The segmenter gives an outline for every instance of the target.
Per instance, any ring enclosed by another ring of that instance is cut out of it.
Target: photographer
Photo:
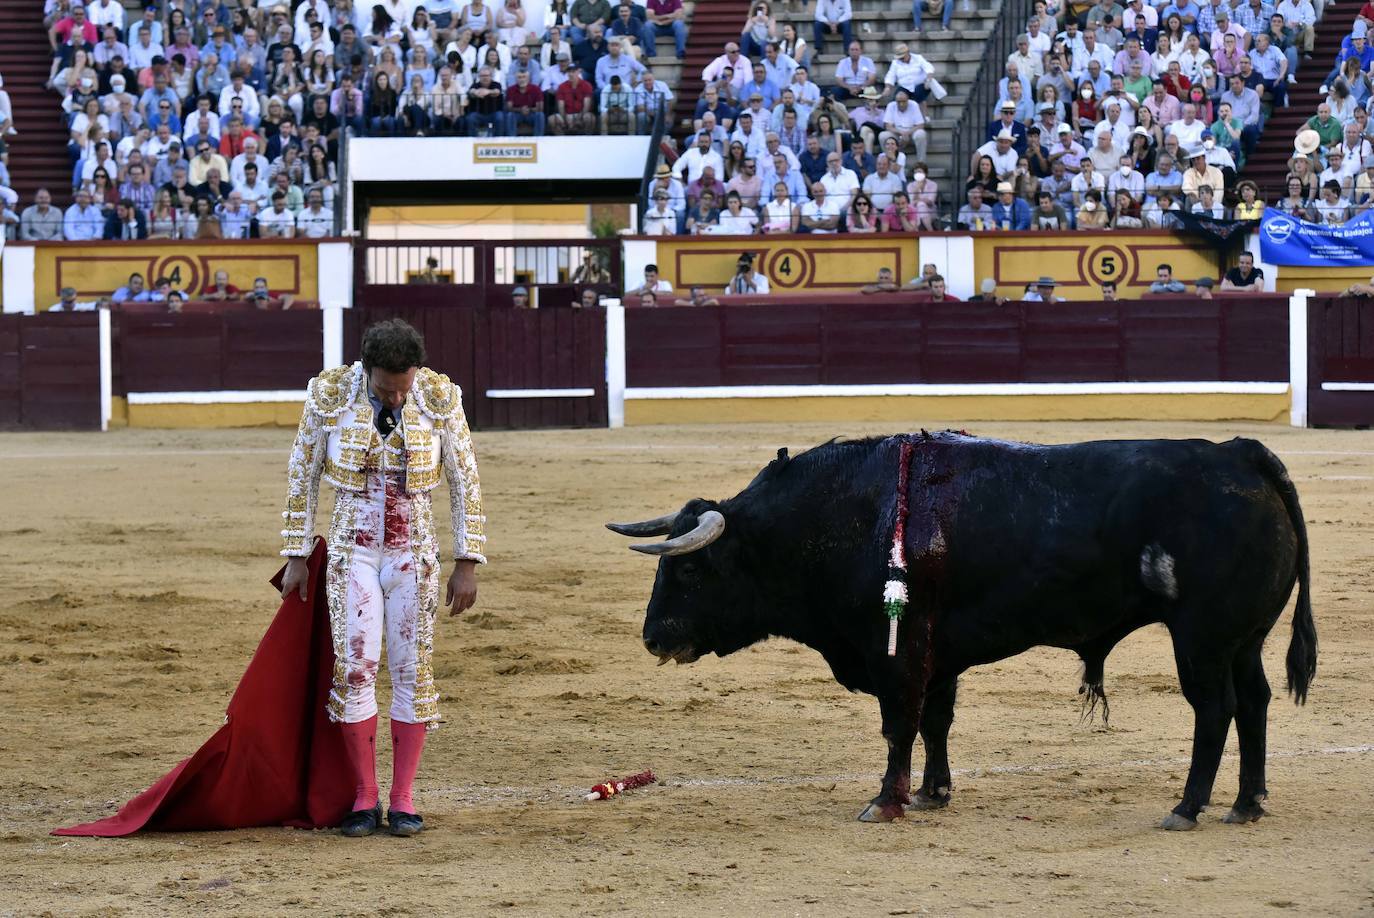
[[[766,294],[770,293],[769,282],[765,276],[754,271],[754,255],[750,253],[742,253],[737,262],[736,272],[723,292],[728,295],[753,294]]]

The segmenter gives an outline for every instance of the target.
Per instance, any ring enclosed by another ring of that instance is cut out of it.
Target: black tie
[[[384,407],[375,413],[375,425],[383,438],[387,437],[393,431],[396,426],[396,420],[391,410]]]

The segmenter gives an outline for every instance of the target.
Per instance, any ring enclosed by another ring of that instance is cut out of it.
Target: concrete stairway
[[[1297,75],[1298,84],[1289,86],[1289,105],[1285,108],[1275,109],[1265,123],[1264,131],[1241,173],[1241,178],[1253,181],[1259,189],[1261,198],[1272,203],[1284,194],[1283,184],[1294,149],[1295,136],[1307,120],[1316,114],[1318,106],[1326,97],[1318,91],[1324,79],[1334,65],[1342,41],[1350,32],[1350,24],[1353,17],[1350,7],[1329,5],[1326,10],[1328,14],[1317,25],[1312,60],[1301,60]]]
[[[0,0],[0,21],[6,22],[5,36],[0,42],[0,73],[4,78],[4,90],[9,94],[18,135],[7,137],[8,163],[13,188],[20,196],[19,210],[30,205],[36,188],[49,187],[55,203],[64,207],[70,202],[71,167],[66,148],[67,132],[63,122],[59,96],[44,87],[51,63],[51,53],[42,23],[42,8],[28,0]]]

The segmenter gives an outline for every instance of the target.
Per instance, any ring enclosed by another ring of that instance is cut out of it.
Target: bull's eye
[[[694,583],[698,581],[699,577],[699,568],[696,563],[689,561],[682,561],[677,565],[676,570],[677,575],[680,580],[686,583]]]

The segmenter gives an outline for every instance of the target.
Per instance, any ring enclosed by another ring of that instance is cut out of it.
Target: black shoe
[[[341,826],[341,834],[347,837],[365,837],[374,834],[380,825],[382,818],[380,800],[372,809],[355,811],[345,818]]]
[[[417,814],[393,810],[389,810],[387,816],[391,835],[406,837],[417,835],[424,829],[423,818]]]

